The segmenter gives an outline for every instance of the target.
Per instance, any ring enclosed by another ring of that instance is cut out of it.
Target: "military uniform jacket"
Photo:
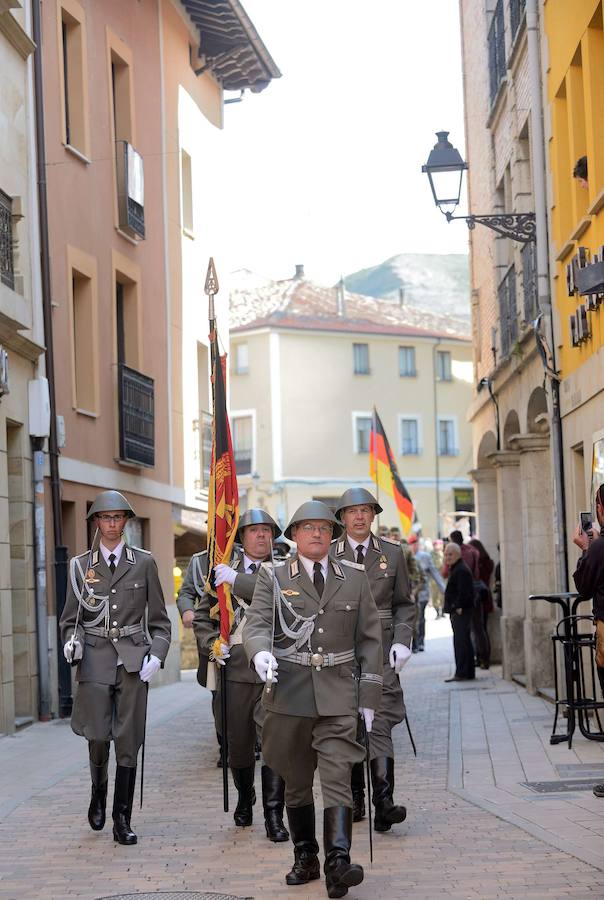
[[[364,565],[373,598],[377,606],[382,628],[384,663],[388,662],[388,655],[392,643],[400,643],[408,647],[411,643],[416,613],[415,603],[412,598],[406,560],[399,544],[370,534],[369,545],[364,558]],[[354,560],[354,552],[345,534],[331,545],[337,560]]]
[[[250,663],[256,653],[262,650],[273,650],[278,657],[278,683],[272,685],[270,692],[264,691],[263,702],[266,709],[289,715],[310,717],[323,716],[357,715],[359,706],[377,709],[380,705],[383,681],[382,670],[381,628],[376,606],[363,568],[355,563],[328,558],[328,573],[321,599],[303,565],[297,556],[275,565],[274,571],[282,594],[281,609],[287,628],[291,628],[297,615],[305,618],[314,616],[314,631],[298,650],[309,653],[344,653],[353,649],[355,657],[352,661],[333,666],[300,665],[279,655],[295,642],[283,631],[278,610],[273,617],[273,571],[270,564],[262,564],[243,634],[244,648]],[[271,636],[275,620],[274,642]]]
[[[219,636],[219,620],[210,618],[210,612],[217,599],[206,593],[198,595],[195,585],[195,578],[198,586],[202,587],[207,577],[208,562],[206,550],[192,558],[179,593],[178,604],[182,614],[181,602],[192,604],[184,608],[196,609],[193,626],[197,640],[200,657],[208,657],[213,644]],[[231,589],[233,607],[236,614],[231,634],[235,632],[252,599],[258,574],[239,572]],[[259,683],[260,681],[254,670],[249,667],[243,647],[241,643],[230,646],[230,656],[226,665],[226,680],[249,683]],[[243,566],[244,560],[243,550],[236,546],[229,565],[236,570]],[[198,567],[194,574],[193,565]],[[197,604],[193,605],[197,596]]]
[[[118,656],[128,673],[139,672],[144,658],[149,653],[160,659],[163,664],[169,649],[171,637],[171,623],[167,613],[156,564],[150,553],[141,549],[125,546],[113,575],[99,550],[95,550],[89,559],[88,552],[70,560],[67,597],[60,623],[62,642],[67,642],[74,632],[79,604],[77,593],[83,596],[76,635],[83,648],[83,658],[78,664],[76,677],[79,682],[95,682],[112,685],[116,681]],[[113,632],[105,637],[97,632],[109,629]],[[118,633],[125,627],[133,632],[125,635]]]

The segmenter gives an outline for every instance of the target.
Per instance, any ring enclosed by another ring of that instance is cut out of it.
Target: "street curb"
[[[460,798],[476,806],[500,819],[521,829],[546,844],[588,864],[599,871],[604,871],[604,860],[596,854],[577,845],[569,843],[522,817],[469,791],[463,787],[463,765],[460,700],[458,691],[450,690],[449,719],[448,790]]]

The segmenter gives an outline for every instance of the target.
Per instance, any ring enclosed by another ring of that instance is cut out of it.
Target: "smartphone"
[[[591,512],[581,512],[579,518],[579,522],[581,531],[590,536],[591,529],[593,528],[593,518]]]

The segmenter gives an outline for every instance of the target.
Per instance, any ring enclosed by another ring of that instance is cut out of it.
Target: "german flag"
[[[238,491],[234,456],[226,402],[226,379],[225,370],[226,356],[220,357],[215,319],[211,319],[209,336],[212,368],[213,418],[211,466],[208,499],[208,574],[219,563],[229,564],[239,520]],[[228,644],[234,616],[230,586],[224,583],[217,588],[213,587],[208,576],[205,591],[218,599],[211,611],[211,617],[220,619],[220,638],[214,643],[213,652],[215,657],[221,657],[220,643]]]
[[[413,503],[400,477],[396,463],[384,429],[376,409],[374,408],[369,452],[370,474],[378,487],[393,498],[400,518],[402,530],[405,535],[410,532],[414,514],[414,508]]]

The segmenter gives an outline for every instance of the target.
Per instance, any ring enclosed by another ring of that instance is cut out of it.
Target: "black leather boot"
[[[268,839],[274,842],[286,842],[289,838],[289,833],[285,827],[283,821],[284,799],[284,780],[267,765],[263,765],[261,770],[262,784],[262,794],[266,832]]]
[[[389,757],[378,757],[370,761],[373,793],[373,801],[375,809],[374,827],[377,833],[389,831],[392,825],[403,822],[406,817],[406,807],[393,804],[394,780],[394,760]]]
[[[118,765],[116,771],[113,808],[113,832],[114,840],[125,845],[132,845],[137,843],[137,835],[132,831],[130,822],[132,809],[136,776],[136,767],[127,767]]]
[[[234,821],[237,826],[252,826],[253,814],[252,808],[256,800],[254,785],[254,766],[243,768],[231,768],[234,783],[238,793],[238,801],[234,813]]]
[[[351,783],[353,803],[353,822],[361,821],[366,816],[365,801],[365,786],[364,767],[363,763],[357,763],[352,766]]]
[[[350,852],[352,832],[352,819],[353,813],[351,807],[329,807],[324,810],[324,843],[325,859],[324,868],[328,898],[340,898],[346,895],[350,887],[358,885],[362,882],[364,875],[363,869],[360,865],[352,863],[350,859]]]
[[[294,865],[285,878],[287,885],[301,885],[320,878],[320,868],[318,856],[319,847],[315,835],[315,812],[314,803],[303,807],[287,808],[287,813],[292,841],[294,845]]]
[[[89,744],[89,752],[91,779],[92,783],[91,799],[88,811],[88,820],[91,828],[96,831],[103,830],[106,819],[106,803],[108,784],[108,773],[109,743],[92,740]]]

